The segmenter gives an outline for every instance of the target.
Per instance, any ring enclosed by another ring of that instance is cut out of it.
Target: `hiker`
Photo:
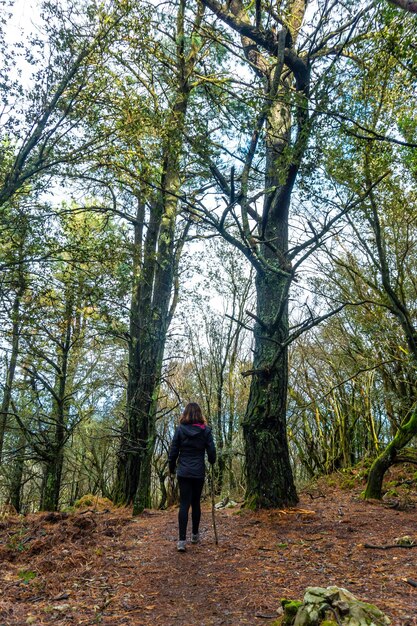
[[[181,416],[179,425],[176,429],[171,445],[169,456],[169,472],[174,475],[178,458],[177,475],[180,493],[180,507],[178,516],[179,526],[179,540],[177,544],[178,551],[185,552],[186,548],[186,534],[189,508],[192,507],[192,526],[191,543],[199,543],[199,526],[201,514],[200,500],[205,478],[205,450],[207,453],[209,462],[214,465],[216,458],[216,451],[211,430],[202,414],[201,407],[196,403],[192,402],[187,404]]]

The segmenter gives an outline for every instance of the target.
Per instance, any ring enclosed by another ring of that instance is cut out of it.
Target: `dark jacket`
[[[169,472],[174,474],[178,458],[177,476],[191,478],[204,478],[205,474],[205,451],[207,451],[208,459],[211,464],[214,464],[216,457],[216,451],[212,435],[211,428],[205,425],[187,424],[180,424],[176,429],[172,442],[169,454]]]

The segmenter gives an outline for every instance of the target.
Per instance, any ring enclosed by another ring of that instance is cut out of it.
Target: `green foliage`
[[[34,572],[30,570],[19,570],[17,573],[18,577],[26,584],[27,584],[37,576],[36,572]]]
[[[9,535],[6,545],[9,550],[20,553],[25,551],[26,547],[25,546],[24,539],[27,529],[23,524],[17,530]]]

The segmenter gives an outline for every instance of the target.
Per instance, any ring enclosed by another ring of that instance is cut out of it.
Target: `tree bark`
[[[41,491],[40,506],[40,511],[56,511],[59,507],[59,503],[64,456],[64,448],[66,440],[66,420],[69,408],[68,385],[69,355],[74,339],[72,332],[73,301],[71,295],[67,294],[65,313],[65,326],[63,332],[62,340],[59,345],[59,350],[63,350],[59,356],[60,366],[56,376],[56,392],[54,396],[52,419],[54,424],[49,449],[45,451],[44,464],[44,472]]]
[[[43,477],[42,481],[40,505],[39,508],[40,511],[54,511],[58,510],[61,483],[63,460],[63,450],[55,451],[54,449],[49,459],[44,462]]]
[[[287,352],[284,348],[277,359],[277,346],[288,336],[287,317],[286,311],[278,329],[271,334],[267,334],[264,327],[257,323],[255,327],[254,373],[252,377],[249,400],[243,425],[245,450],[247,486],[246,497],[247,506],[254,508],[268,508],[294,505],[298,500],[291,469],[287,439],[286,424],[286,414],[288,373]],[[265,274],[257,275],[256,282],[258,300],[257,309],[259,318],[266,321],[275,311],[275,302],[270,295],[282,292],[282,280],[274,274]]]
[[[9,364],[7,369],[5,386],[0,411],[0,464],[1,464],[4,440],[7,424],[7,420],[11,401],[13,384],[19,351],[20,315],[20,305],[22,296],[25,288],[22,279],[21,284],[13,302],[12,317],[12,346]]]
[[[393,440],[388,445],[384,451],[374,460],[369,473],[365,494],[365,499],[381,499],[382,495],[382,488],[383,480],[386,470],[396,462],[399,452],[410,442],[413,437],[417,435],[417,409],[414,409],[411,415],[399,428]]]
[[[10,481],[10,496],[9,498],[10,502],[14,507],[19,514],[21,510],[22,480],[24,469],[24,457],[26,446],[26,438],[24,432],[21,430],[18,440],[15,453],[13,457]]]

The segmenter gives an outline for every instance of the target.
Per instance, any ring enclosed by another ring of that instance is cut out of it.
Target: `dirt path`
[[[417,590],[406,583],[405,578],[417,579],[417,549],[366,550],[363,543],[388,544],[400,535],[410,535],[417,539],[416,515],[414,510],[408,512],[392,510],[379,504],[363,504],[354,492],[335,492],[314,500],[304,496],[297,511],[254,513],[232,509],[217,513],[220,544],[215,546],[208,508],[203,513],[201,544],[190,546],[185,554],[176,553],[177,511],[147,512],[134,520],[126,510],[80,513],[74,516],[38,515],[3,522],[0,537],[0,626],[59,624],[97,624],[143,626],[232,626],[269,624],[277,613],[281,597],[299,599],[308,585],[339,585],[347,588],[361,599],[373,602],[391,617],[393,626],[417,626]]]

